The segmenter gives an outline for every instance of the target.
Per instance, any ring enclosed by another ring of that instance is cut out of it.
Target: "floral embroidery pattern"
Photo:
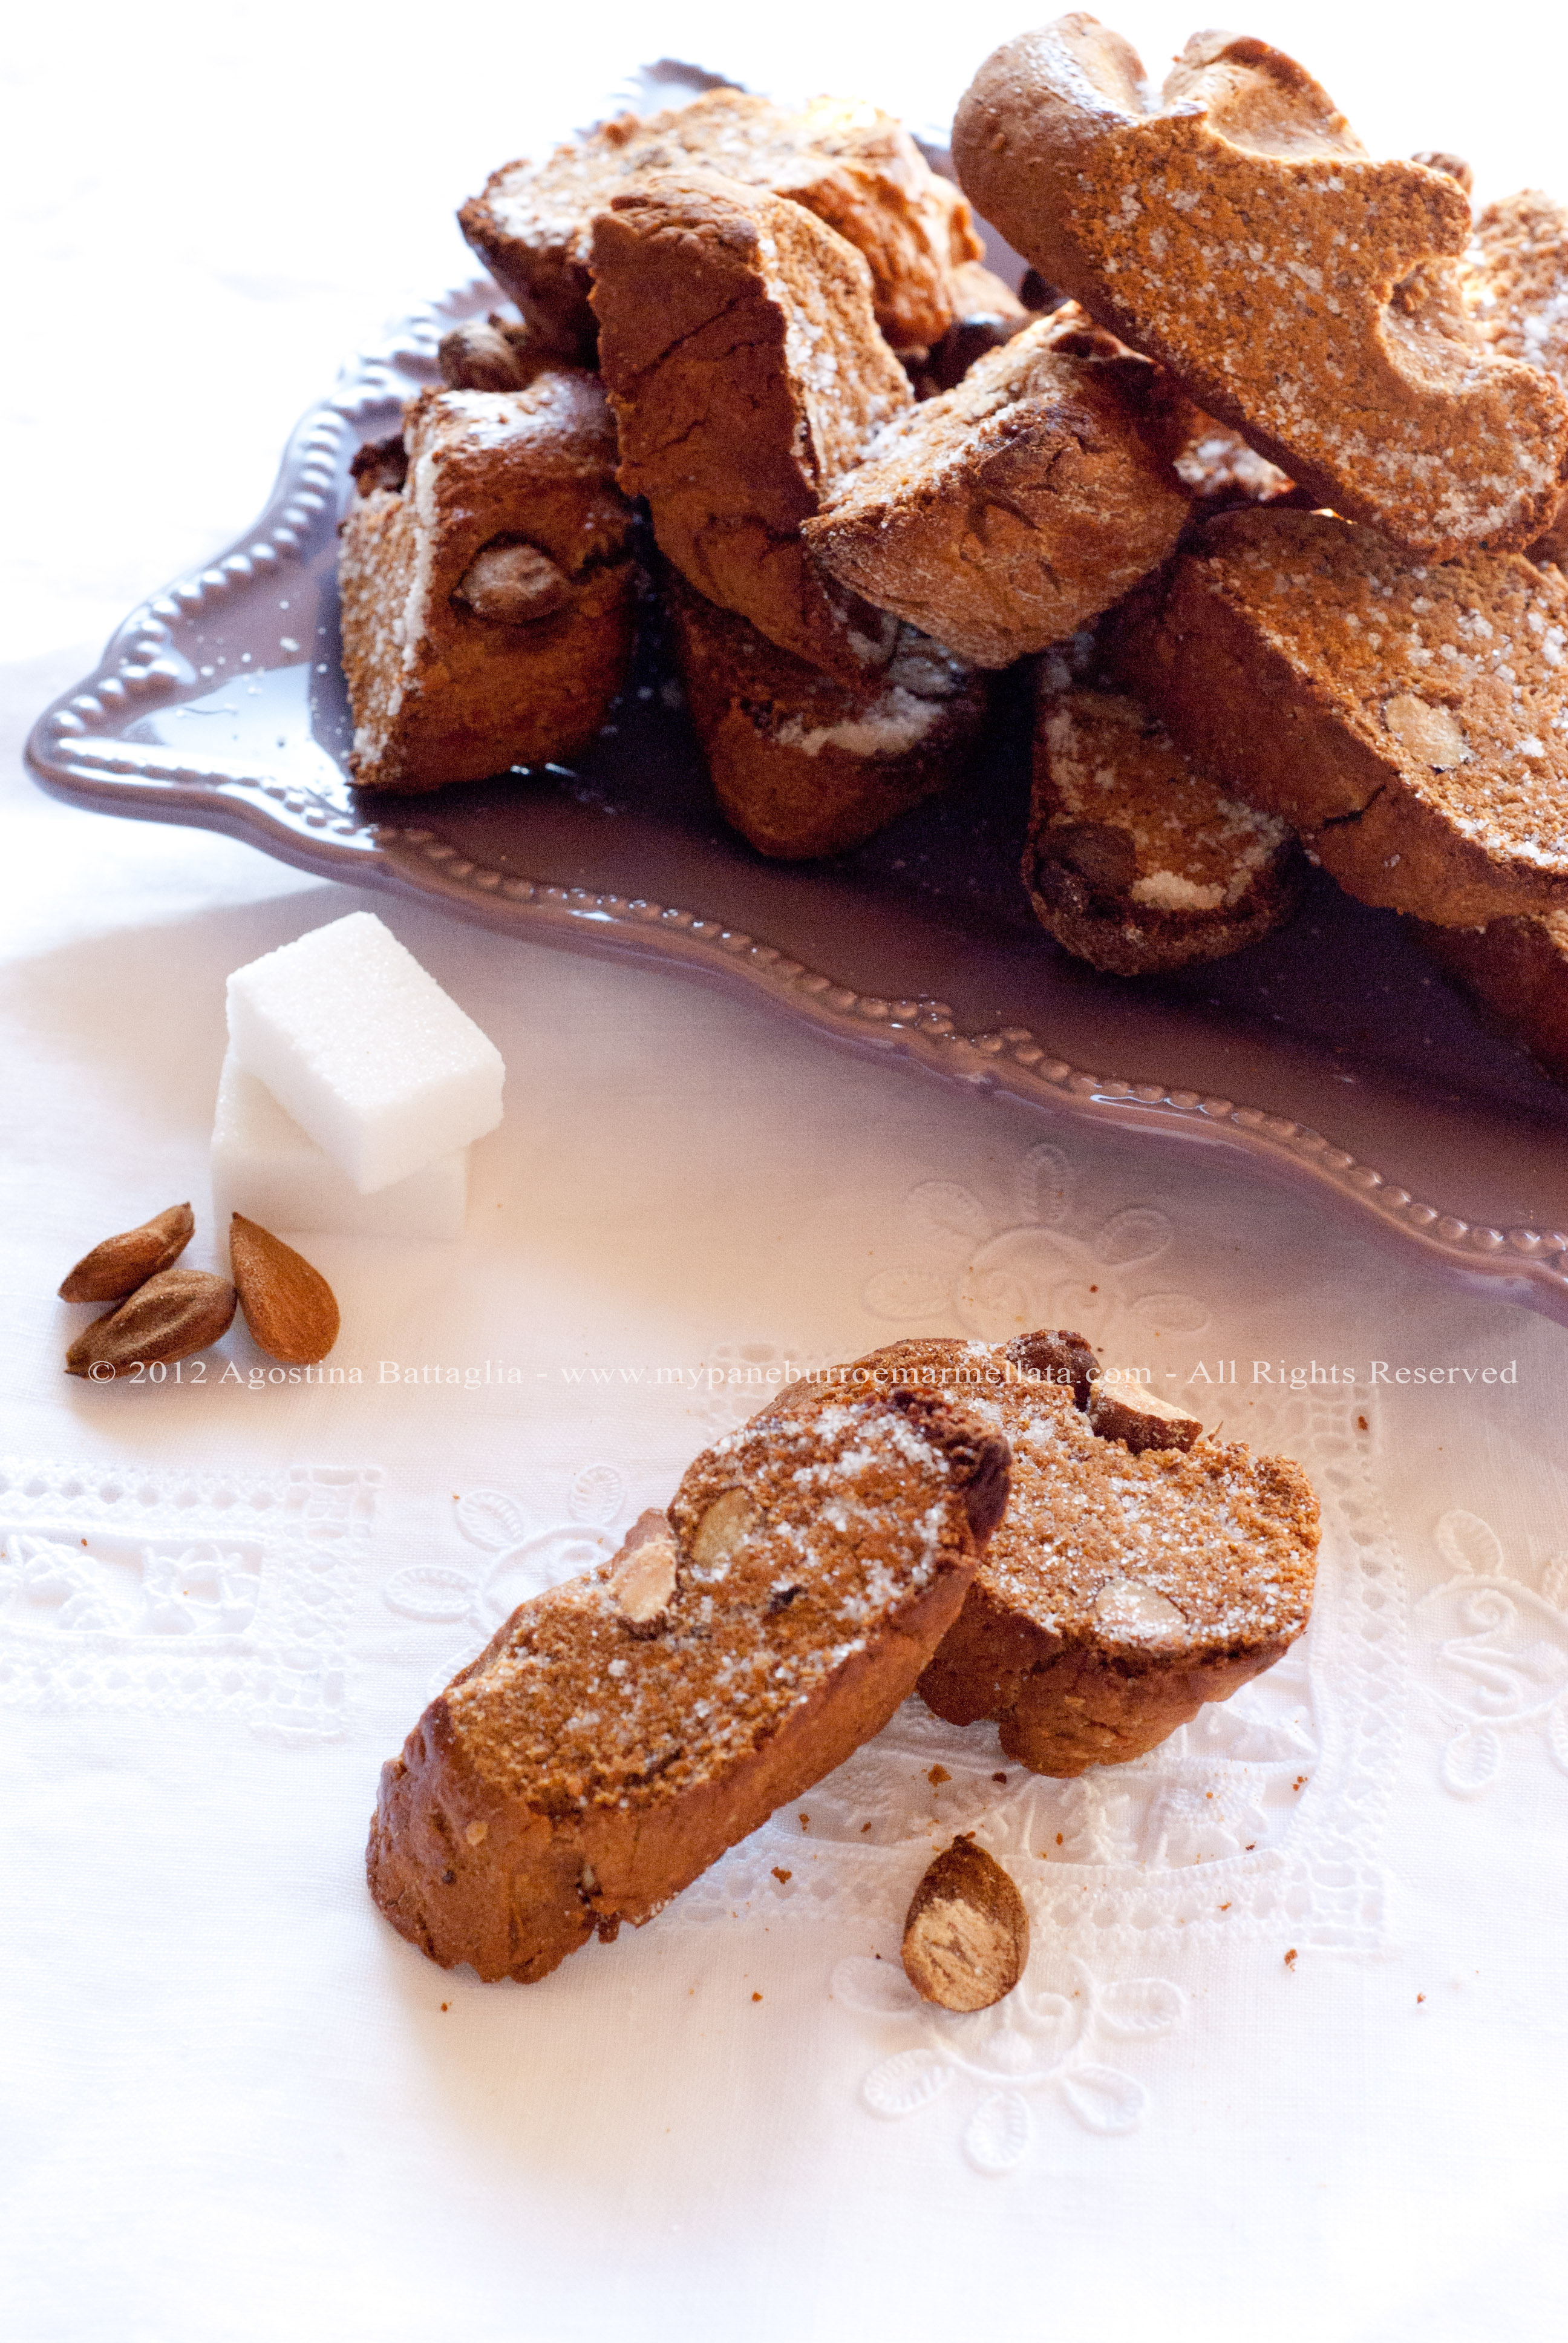
[[[1176,1232],[1166,1213],[1152,1206],[1129,1206],[1085,1231],[1073,1228],[1076,1173],[1062,1149],[1044,1142],[1027,1151],[1015,1176],[1014,1221],[999,1228],[977,1195],[960,1183],[940,1180],[919,1182],[904,1199],[904,1223],[910,1255],[875,1272],[863,1292],[864,1304],[875,1315],[894,1320],[958,1321],[966,1333],[995,1342],[1037,1325],[1080,1325],[1111,1356],[1131,1361],[1154,1328],[1194,1334],[1208,1325],[1208,1311],[1190,1294],[1160,1290],[1141,1273],[1168,1250]]]
[[[1175,2029],[1185,2015],[1181,1996],[1169,1980],[1146,1976],[1101,1984],[1081,1959],[1069,1960],[1076,1988],[1070,1996],[1030,1986],[1029,1977],[991,2010],[959,2016],[922,2003],[896,1962],[855,1956],[839,1962],[830,1980],[832,1996],[866,2017],[902,2020],[920,2030],[920,2041],[884,2058],[864,2077],[862,2099],[874,2113],[891,2119],[913,2115],[959,2086],[971,2106],[962,2134],[962,2151],[975,2170],[993,2177],[1016,2170],[1029,2152],[1035,2127],[1029,2095],[1053,2090],[1085,2127],[1101,2135],[1127,2134],[1141,2123],[1149,2105],[1147,2091],[1132,2076],[1095,2057],[1100,2037],[1128,2043],[1150,2040]]]
[[[74,1545],[55,1537],[15,1531],[0,1552],[0,1584],[9,1588],[5,1608],[16,1624],[76,1634],[102,1632],[122,1635],[238,1635],[254,1617],[260,1587],[259,1552],[226,1550],[214,1542],[177,1548],[132,1541],[79,1538]]]
[[[1453,1574],[1422,1600],[1417,1614],[1439,1628],[1432,1695],[1450,1731],[1439,1765],[1440,1780],[1452,1795],[1467,1800],[1493,1789],[1503,1772],[1505,1735],[1540,1728],[1553,1762],[1568,1774],[1568,1554],[1548,1558],[1533,1587],[1510,1564],[1493,1526],[1471,1512],[1452,1511],[1436,1524],[1435,1543]]]

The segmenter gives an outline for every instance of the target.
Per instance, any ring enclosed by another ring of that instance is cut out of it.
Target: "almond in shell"
[[[146,1280],[171,1267],[194,1234],[194,1215],[188,1201],[166,1210],[135,1228],[106,1238],[90,1251],[74,1266],[59,1288],[59,1298],[68,1302],[84,1302],[119,1300],[134,1292]]]
[[[337,1339],[340,1323],[339,1307],[327,1281],[304,1257],[256,1222],[236,1212],[232,1216],[230,1236],[231,1261],[240,1306],[254,1341],[271,1357],[289,1364],[314,1364],[327,1355]]]
[[[214,1273],[176,1267],[146,1279],[120,1307],[94,1322],[73,1342],[66,1354],[66,1372],[95,1381],[107,1381],[141,1364],[173,1363],[204,1351],[221,1338],[235,1316],[236,1294],[228,1282]]]

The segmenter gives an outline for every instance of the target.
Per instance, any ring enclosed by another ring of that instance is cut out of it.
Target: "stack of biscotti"
[[[723,88],[647,121],[623,115],[542,162],[508,164],[460,214],[463,229],[518,307],[449,334],[440,354],[447,389],[487,403],[528,397],[535,379],[568,377],[608,397],[622,496],[646,498],[660,559],[670,639],[722,812],[762,853],[782,858],[851,849],[920,799],[959,785],[977,768],[995,673],[1093,621],[1175,548],[1198,497],[1231,476],[1210,447],[1219,427],[1171,389],[1168,377],[1069,303],[1039,318],[986,267],[968,201],[877,108],[825,98],[795,112]],[[536,654],[565,641],[560,561],[517,499],[490,495],[472,446],[461,485],[491,528],[477,572],[467,538],[445,559],[396,447],[368,460],[343,557],[346,652],[361,782],[416,788],[474,775],[478,759],[521,764],[578,748],[625,671],[626,629],[603,628],[574,707]]]
[[[1081,15],[1010,42],[983,66],[958,110],[952,148],[964,190],[1028,259],[1217,422],[1178,459],[1204,519],[1101,629],[1101,661],[1210,784],[1300,833],[1309,854],[1355,896],[1407,914],[1441,959],[1560,1069],[1568,971],[1559,929],[1568,910],[1568,588],[1553,563],[1568,543],[1568,213],[1535,193],[1493,206],[1472,228],[1466,166],[1446,154],[1378,163],[1302,68],[1260,42],[1220,34],[1195,36],[1156,96],[1126,42]],[[1035,889],[1038,909],[1060,921],[1050,890]],[[1228,460],[1220,429],[1240,435],[1241,458]],[[1060,739],[1067,719],[1052,712],[1045,739]]]
[[[578,752],[600,727],[625,675],[633,611],[627,497],[646,496],[666,571],[680,580],[672,634],[724,812],[767,854],[815,855],[853,845],[911,803],[966,776],[987,714],[986,687],[960,657],[835,582],[806,550],[799,526],[884,422],[912,400],[909,367],[942,378],[976,349],[1004,341],[1028,313],[986,269],[967,203],[891,118],[865,105],[822,98],[797,112],[722,88],[648,121],[622,116],[538,165],[508,164],[461,213],[463,229],[518,307],[448,334],[439,354],[447,394],[414,405],[399,444],[367,453],[341,558],[346,665],[355,718],[355,774],[363,786],[425,788]],[[563,470],[576,472],[583,508],[552,530]]]
[[[1439,957],[1507,1014],[1523,958],[1553,993],[1568,899],[1568,710],[1560,552],[1568,547],[1568,213],[1535,194],[1493,206],[1472,229],[1466,166],[1447,154],[1378,162],[1303,68],[1257,39],[1195,35],[1156,95],[1125,41],[1081,14],[1006,44],[976,75],[952,130],[960,191],[876,108],[825,98],[795,112],[729,88],[645,120],[623,115],[538,164],[509,163],[461,213],[464,230],[517,306],[447,337],[446,388],[410,409],[401,445],[368,452],[343,550],[346,654],[362,782],[414,789],[578,751],[613,704],[631,644],[628,498],[647,501],[673,654],[723,815],[767,856],[840,852],[981,768],[992,677],[1037,661],[1033,799],[1022,875],[1040,921],[1066,950],[1128,978],[1240,950],[1291,914],[1304,852],[1358,897],[1463,938]],[[1028,260],[1027,306],[982,265],[979,212]],[[1521,1007],[1520,1028],[1551,1057],[1550,1023]]]

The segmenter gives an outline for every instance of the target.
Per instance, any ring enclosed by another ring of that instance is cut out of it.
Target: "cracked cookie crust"
[[[1440,565],[1413,562],[1376,533],[1323,514],[1270,509],[1221,516],[1175,566],[1154,617],[1146,603],[1116,646],[1115,664],[1161,717],[1176,742],[1239,796],[1284,819],[1350,894],[1440,924],[1472,928],[1503,916],[1568,909],[1568,579],[1516,554],[1473,553]]]

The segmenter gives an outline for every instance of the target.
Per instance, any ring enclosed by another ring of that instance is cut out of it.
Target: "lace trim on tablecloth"
[[[0,1460],[0,1702],[24,1707],[117,1708],[237,1715],[257,1733],[291,1742],[319,1741],[343,1733],[347,1694],[347,1633],[357,1564],[367,1542],[381,1473],[377,1469],[297,1467],[280,1474],[164,1472],[137,1465],[65,1465]]]

